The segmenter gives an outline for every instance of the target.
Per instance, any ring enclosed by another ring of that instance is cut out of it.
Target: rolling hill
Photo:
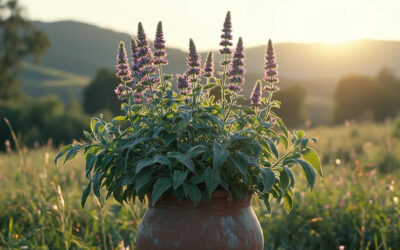
[[[323,44],[279,43],[275,45],[278,58],[281,87],[297,84],[303,86],[308,92],[307,108],[313,121],[315,114],[325,114],[325,118],[318,118],[320,122],[326,122],[329,115],[330,102],[334,87],[338,79],[344,75],[355,74],[374,76],[383,67],[391,68],[396,74],[400,76],[400,42],[386,41],[361,40],[337,44]],[[84,23],[72,21],[49,22],[34,22],[35,26],[46,34],[49,38],[51,45],[46,54],[42,59],[40,65],[24,64],[21,76],[22,88],[28,93],[34,96],[39,96],[50,93],[57,93],[65,103],[71,97],[80,99],[82,89],[100,67],[114,67],[116,52],[119,41],[130,42],[130,35]],[[246,77],[245,94],[249,94],[255,80],[261,78],[263,74],[264,55],[266,46],[259,46],[246,49],[246,65],[247,73]],[[182,73],[185,69],[185,62],[186,52],[178,49],[171,48],[167,50],[169,62],[173,62],[166,66],[165,72],[171,74]],[[148,36],[153,37],[153,30],[147,30]],[[216,62],[220,60],[218,53],[214,53]],[[207,55],[203,52],[202,59]]]

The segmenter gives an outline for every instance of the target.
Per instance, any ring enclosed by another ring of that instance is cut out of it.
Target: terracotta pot
[[[216,191],[209,203],[202,202],[194,208],[191,200],[180,202],[173,197],[163,196],[153,207],[149,199],[149,206],[145,213],[138,230],[136,244],[138,250],[144,250],[161,249],[165,250],[174,249],[207,249],[220,250],[227,249],[254,250],[263,249],[263,236],[261,227],[257,219],[251,206],[251,195],[237,202],[229,202],[227,193],[224,191]]]

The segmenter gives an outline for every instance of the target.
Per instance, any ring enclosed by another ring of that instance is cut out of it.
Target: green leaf
[[[287,213],[289,213],[292,207],[293,203],[293,195],[291,190],[289,189],[285,192],[284,197],[284,207]]]
[[[211,169],[210,167],[206,167],[204,175],[205,175],[205,182],[208,190],[211,194],[217,188],[220,183],[220,181],[221,179],[219,170],[215,168]]]
[[[177,170],[174,171],[173,180],[173,188],[174,190],[178,188],[186,179],[187,177],[188,171],[184,171],[184,172]]]
[[[296,131],[296,136],[299,138],[297,139],[301,139],[304,138],[305,134],[305,132],[301,130],[297,130],[299,131]]]
[[[236,152],[232,155],[234,156],[230,158],[230,160],[233,164],[239,171],[242,175],[246,175],[248,170],[248,160],[246,159],[250,158],[244,153],[239,151],[234,151]]]
[[[159,178],[154,185],[152,193],[152,201],[153,207],[155,204],[159,199],[172,185],[171,179],[166,177],[161,177],[163,178]]]
[[[288,136],[288,132],[286,127],[281,119],[277,117],[275,117],[278,125],[283,133],[284,133],[287,138]]]
[[[162,165],[170,165],[170,163],[167,157],[163,155],[159,154],[155,154],[150,160],[150,158],[146,158],[141,160],[137,162],[136,169],[136,173],[138,173],[144,168],[148,166],[154,165],[154,164],[158,163]]]
[[[138,173],[144,168],[148,166],[150,166],[154,164],[153,161],[154,160],[150,158],[146,158],[144,159],[143,159],[137,162],[136,168],[135,172]]]
[[[288,147],[288,141],[286,137],[282,135],[279,135],[280,140],[283,145],[284,145],[285,149],[289,148]]]
[[[125,121],[126,117],[125,119],[125,116],[117,116],[113,118],[111,122],[111,123],[115,125],[116,124],[121,123],[119,122]]]
[[[240,110],[241,109],[247,114],[255,114],[255,111],[251,108],[247,106],[240,106]]]
[[[202,145],[199,145],[195,146],[189,149],[186,154],[189,158],[195,158],[197,157],[204,152],[205,152],[209,149],[206,146]]]
[[[93,153],[90,153],[86,155],[86,177],[90,178],[89,177],[91,172],[96,162],[97,158],[97,154]]]
[[[71,144],[69,145],[67,145],[62,148],[55,158],[55,162],[56,166],[58,162],[58,159],[64,155],[68,150],[72,148],[73,145]]]
[[[208,83],[210,84],[206,84],[203,88],[203,90],[206,90],[211,89],[219,85],[215,84],[216,83]]]
[[[69,160],[75,157],[78,152],[81,148],[81,145],[77,145],[73,146],[66,156],[64,162],[64,164]]]
[[[292,172],[288,167],[284,166],[283,165],[283,169],[289,178],[290,182],[290,187],[293,188],[295,183],[295,180]]]
[[[220,166],[225,162],[229,155],[229,153],[220,143],[216,142],[214,142],[213,147],[213,164],[214,168],[218,168]]]
[[[309,152],[302,155],[305,160],[312,165],[317,172],[318,172],[321,177],[323,176],[322,169],[319,156],[318,155],[312,148]]]
[[[194,205],[196,205],[200,202],[201,198],[201,192],[197,186],[191,183],[185,183],[183,184],[185,195],[187,196],[193,201]]]
[[[269,201],[269,195],[268,193],[266,194],[262,194],[261,197],[264,202],[264,203],[266,206],[267,211],[267,215],[270,215],[271,213],[271,205]]]
[[[193,161],[187,156],[181,153],[177,152],[171,152],[167,154],[169,158],[173,158],[177,160],[182,164],[188,168],[192,173],[195,173],[195,166]]]
[[[98,172],[93,176],[93,192],[99,200],[100,202],[101,198],[100,193],[100,189],[103,177],[103,174]]]
[[[152,168],[147,168],[137,174],[135,184],[135,188],[137,193],[141,191],[141,189],[147,185],[152,179],[151,175],[155,172],[156,168],[154,167]]]
[[[90,181],[86,188],[84,190],[82,195],[81,204],[82,208],[84,208],[86,201],[91,189],[92,181]]]
[[[275,183],[275,175],[273,171],[269,168],[261,168],[262,181],[263,181],[264,188],[263,192],[267,192],[271,190]]]
[[[307,179],[309,185],[311,189],[312,190],[315,184],[316,179],[316,175],[314,170],[312,166],[307,162],[300,159],[297,159],[296,162],[298,162],[301,166],[303,169]]]
[[[269,147],[276,158],[278,159],[279,155],[278,151],[274,143],[268,138],[266,140],[269,146]]]
[[[285,170],[283,169],[280,173],[280,178],[279,180],[281,189],[284,191],[286,190],[289,184],[289,178]]]

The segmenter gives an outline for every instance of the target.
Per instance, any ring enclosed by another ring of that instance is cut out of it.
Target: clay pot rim
[[[251,193],[244,197],[239,201],[233,200],[228,200],[228,192],[224,190],[217,190],[213,192],[210,202],[205,202],[201,199],[200,203],[195,206],[191,200],[187,199],[183,201],[179,201],[175,196],[171,195],[164,195],[158,200],[154,206],[152,205],[151,198],[151,193],[147,193],[148,204],[149,208],[153,208],[153,207],[157,208],[174,209],[240,209],[244,207],[250,207],[253,194]]]

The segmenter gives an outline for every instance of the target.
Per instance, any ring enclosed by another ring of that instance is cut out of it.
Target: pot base
[[[248,196],[242,200],[237,202],[229,202],[227,194],[222,191],[217,191],[213,196],[211,202],[207,203],[201,202],[198,206],[194,207],[191,201],[180,202],[171,197],[162,197],[158,203],[154,206],[149,206],[145,213],[138,230],[136,245],[138,250],[144,250],[161,249],[165,250],[172,249],[238,249],[244,250],[249,249],[254,250],[263,249],[263,234],[259,223],[251,206],[251,196]]]

